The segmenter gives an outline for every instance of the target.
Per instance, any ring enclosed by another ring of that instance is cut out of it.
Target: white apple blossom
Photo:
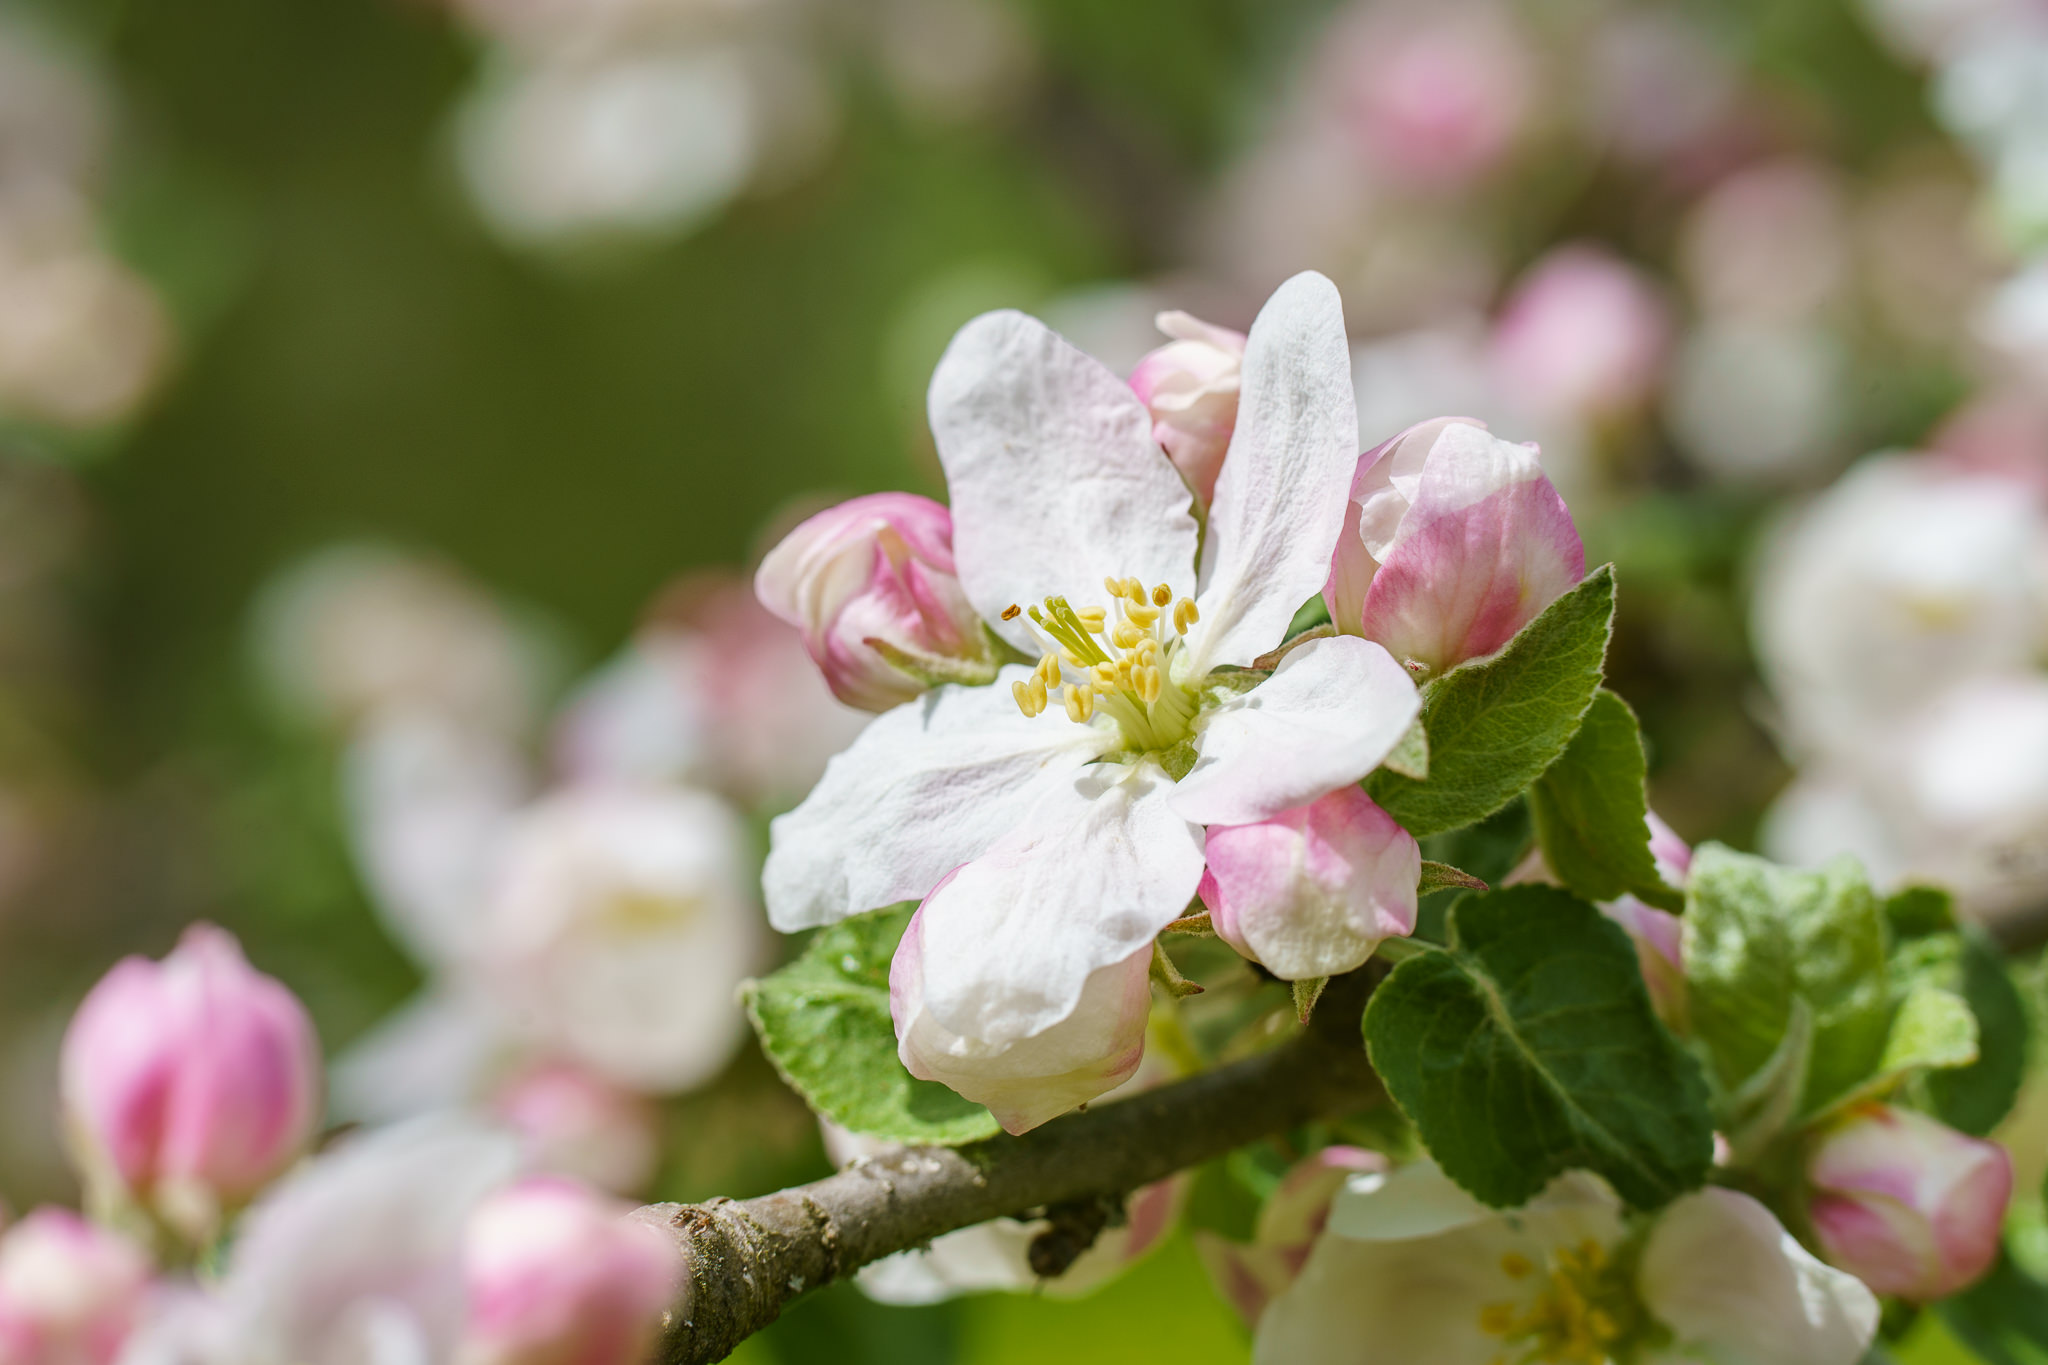
[[[1039,663],[1006,666],[992,687],[946,686],[875,719],[797,810],[776,820],[764,884],[772,923],[790,932],[923,896],[923,1009],[949,1032],[992,1052],[1049,1030],[1073,1012],[1092,973],[1135,954],[1187,905],[1203,872],[1203,825],[1259,821],[1360,779],[1382,759],[1419,710],[1412,682],[1382,647],[1356,638],[1322,638],[1293,649],[1270,674],[1248,668],[1281,642],[1295,610],[1323,586],[1357,452],[1345,330],[1335,287],[1309,273],[1287,282],[1264,307],[1247,340],[1238,419],[1204,532],[1198,533],[1186,484],[1152,438],[1152,417],[1125,383],[1035,320],[1011,311],[983,315],[960,331],[934,374],[929,413],[950,488],[958,578],[983,621]]]
[[[1755,1199],[1716,1187],[1685,1195],[1657,1214],[1636,1257],[1615,1254],[1629,1234],[1618,1199],[1595,1177],[1570,1173],[1521,1210],[1502,1212],[1481,1206],[1426,1160],[1391,1173],[1355,1176],[1332,1204],[1328,1226],[1295,1281],[1270,1304],[1259,1325],[1255,1365],[1487,1365],[1507,1359],[1534,1365],[1626,1359],[1657,1365],[1856,1365],[1875,1335],[1879,1304],[1861,1282],[1814,1259]]]
[[[434,1117],[344,1141],[273,1188],[244,1218],[222,1277],[210,1293],[165,1297],[131,1342],[125,1361],[146,1365],[411,1365],[452,1359],[464,1328],[466,1311],[462,1251],[470,1216],[486,1195],[516,1174],[517,1150],[513,1140],[466,1122]]]

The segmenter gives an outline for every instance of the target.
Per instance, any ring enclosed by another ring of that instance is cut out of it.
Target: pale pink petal
[[[1203,718],[1197,738],[1200,758],[1172,795],[1175,811],[1204,825],[1252,824],[1305,804],[1338,787],[1358,782],[1381,762],[1418,714],[1421,703],[1410,678],[1383,648],[1371,642],[1343,636],[1314,640],[1290,651],[1270,678],[1242,695],[1223,702]]]
[[[1147,584],[1167,583],[1177,595],[1192,595],[1196,536],[1189,489],[1152,438],[1152,417],[1126,383],[1036,320],[1017,312],[996,312],[974,319],[957,334],[934,373],[929,398],[930,420],[950,492],[955,560],[966,596],[985,621],[1031,652],[1039,652],[1023,618],[1006,625],[999,618],[1009,604],[1030,605],[1051,594],[1096,601],[1105,577],[1136,577]]]
[[[1277,645],[1294,613],[1321,589],[1344,517],[1345,494],[1356,460],[1357,420],[1341,301],[1330,280],[1308,271],[1284,283],[1262,309],[1248,336],[1236,428],[1217,483],[1203,548],[1199,627],[1190,637],[1195,674],[1220,664],[1245,665]]]

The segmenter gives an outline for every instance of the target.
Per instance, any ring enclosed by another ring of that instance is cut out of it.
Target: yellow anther
[[[1025,682],[1020,680],[1012,683],[1013,696],[1020,710],[1026,718],[1032,718],[1037,714],[1032,707],[1030,690]]]
[[[1162,609],[1166,607],[1174,598],[1170,588],[1164,584],[1159,584],[1152,589],[1151,598],[1153,605]]]
[[[1509,1277],[1517,1279],[1525,1278],[1535,1270],[1534,1264],[1526,1257],[1518,1253],[1510,1252],[1501,1257],[1501,1268]]]
[[[1022,613],[1019,604],[1012,603],[1001,612],[1001,619],[1006,622],[1014,620]]]
[[[1142,602],[1144,597],[1144,588],[1141,580],[1135,577],[1128,577],[1123,580],[1122,584],[1124,597],[1133,601]]]
[[[1158,608],[1138,603],[1133,603],[1125,608],[1126,620],[1139,626],[1148,628],[1159,619],[1161,613]]]
[[[1059,652],[1060,659],[1065,665],[1078,669],[1086,667],[1086,662],[1069,649],[1063,647]]]
[[[1118,624],[1110,634],[1111,642],[1120,649],[1132,649],[1144,636],[1142,630],[1130,621],[1125,621]]]
[[[1113,576],[1106,576],[1103,581],[1105,590],[1112,599],[1120,598],[1123,594],[1123,580]]]
[[[1035,671],[1038,676],[1042,677],[1048,686],[1057,686],[1062,676],[1059,655],[1049,651],[1040,660]]]
[[[1098,684],[1112,686],[1116,683],[1118,676],[1117,668],[1113,665],[1105,664],[1095,666],[1092,670],[1092,676]]]
[[[1148,706],[1155,703],[1160,699],[1162,691],[1162,678],[1159,668],[1146,666],[1141,671],[1141,675],[1138,679],[1140,694]]]
[[[1192,599],[1185,599],[1181,599],[1185,606],[1187,618],[1190,624],[1200,621],[1197,603]]]
[[[1105,608],[1098,606],[1089,606],[1077,610],[1077,615],[1088,629],[1093,633],[1100,633],[1106,628],[1107,613]]]
[[[1504,1336],[1514,1329],[1516,1317],[1515,1305],[1508,1303],[1494,1303],[1483,1306],[1478,1319],[1481,1330],[1489,1335]]]
[[[1063,689],[1064,706],[1070,720],[1078,723],[1087,721],[1093,714],[1093,692],[1069,685]]]
[[[1044,679],[1034,673],[1026,685],[1029,690],[1032,708],[1029,714],[1035,716],[1043,712],[1048,704],[1048,688]]]
[[[1173,623],[1177,634],[1184,635],[1197,618],[1195,605],[1191,599],[1182,598],[1174,605],[1173,616]]]

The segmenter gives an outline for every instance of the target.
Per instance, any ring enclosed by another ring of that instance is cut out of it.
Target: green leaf
[[[1652,1009],[1629,938],[1592,906],[1554,886],[1524,885],[1462,899],[1451,912],[1452,948],[1426,951],[1401,963],[1373,994],[1363,1022],[1372,1062],[1444,1171],[1476,1197],[1499,1208],[1523,1204],[1565,1169],[1583,1168],[1599,1173],[1632,1205],[1648,1209],[1704,1182],[1713,1153],[1706,1085],[1695,1062],[1665,1030]]]
[[[2025,1004],[1997,947],[1974,932],[1965,937],[1956,986],[1976,1019],[1979,1054],[1974,1064],[1930,1074],[1922,1079],[1927,1107],[1944,1122],[1973,1136],[1985,1136],[2008,1114],[2017,1098],[2026,1071],[2029,1022]]]
[[[1893,936],[1903,939],[1953,931],[1956,927],[1951,893],[1938,888],[1914,885],[1905,887],[1887,897],[1883,903],[1883,911]]]
[[[1923,982],[1913,987],[1897,1008],[1878,1069],[1880,1076],[1896,1076],[1918,1069],[1963,1067],[1975,1062],[1979,1054],[1978,1023],[1965,1000],[1954,992]]]
[[[901,1064],[889,1008],[888,979],[890,961],[913,910],[907,906],[862,915],[818,932],[795,962],[743,987],[743,1000],[766,1052],[783,1077],[819,1113],[853,1132],[909,1143],[956,1145],[992,1136],[1000,1129],[990,1112],[937,1083],[914,1079]]]
[[[1599,691],[1566,749],[1529,790],[1536,834],[1552,871],[1563,884],[1590,900],[1609,901],[1631,893],[1646,903],[1670,911],[1683,910],[1684,894],[1668,885],[1658,871],[1649,846],[1646,762],[1636,718],[1624,700],[1605,689]]]
[[[1428,740],[1429,766],[1426,782],[1384,768],[1367,779],[1368,794],[1418,838],[1471,824],[1499,810],[1536,780],[1567,746],[1598,690],[1614,608],[1614,568],[1607,564],[1551,604],[1497,655],[1463,664],[1430,683],[1424,690],[1422,717]]]
[[[1403,733],[1393,749],[1382,761],[1382,766],[1395,773],[1418,782],[1427,780],[1430,758],[1427,731],[1419,715]]]
[[[1818,872],[1795,871],[1709,843],[1696,852],[1690,875],[1684,951],[1691,1030],[1707,1049],[1725,1094],[1736,1092],[1773,1057],[1791,1022],[1795,998],[1811,1012],[1814,1040],[1801,1111],[1810,1114],[1850,1091],[1879,1069],[1890,1033],[1892,1011],[1886,976],[1886,937],[1881,910],[1860,869],[1851,859],[1840,859]]]
[[[1474,891],[1484,891],[1490,888],[1486,881],[1447,864],[1425,859],[1422,864],[1418,884],[1418,894],[1427,895],[1440,890],[1451,889]]]
[[[2048,1365],[2048,1288],[2018,1267],[2004,1252],[1989,1274],[1972,1287],[1934,1306],[1953,1334],[1990,1365]]]

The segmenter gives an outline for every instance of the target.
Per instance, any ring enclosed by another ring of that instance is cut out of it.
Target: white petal
[[[1091,973],[1129,957],[1183,911],[1196,888],[1203,866],[1200,832],[1168,807],[1172,783],[1154,762],[1135,765],[1094,764],[1052,790],[1022,826],[965,867],[923,906],[925,1008],[949,1031],[997,1047],[1047,1030],[1072,1014]]]
[[[524,796],[527,780],[516,749],[495,733],[457,723],[444,714],[419,708],[390,708],[366,721],[351,741],[344,758],[343,783],[354,855],[382,919],[421,962],[444,967],[474,949],[497,838]]]
[[[967,324],[953,340],[934,374],[929,399],[930,421],[949,486],[957,571],[968,598],[980,615],[1019,645],[1035,651],[1024,619],[1003,626],[1000,613],[1013,603],[1029,606],[1050,594],[1073,595],[1076,605],[1104,601],[1103,578],[1135,576],[1148,586],[1165,583],[1177,594],[1193,594],[1196,540],[1189,488],[1151,437],[1152,419],[1130,388],[1102,365],[1034,319],[1012,310],[984,315]]]
[[[1540,1265],[1551,1246],[1494,1217],[1430,1238],[1367,1242],[1329,1234],[1319,1238],[1296,1281],[1269,1305],[1259,1323],[1253,1357],[1254,1365],[1491,1365],[1503,1357],[1503,1341],[1480,1328],[1480,1314],[1488,1304],[1514,1301],[1526,1294],[1526,1282],[1516,1283],[1502,1269],[1502,1258],[1512,1252]]]
[[[1236,428],[1219,477],[1203,550],[1200,627],[1192,642],[1197,670],[1220,664],[1244,665],[1278,644],[1295,611],[1323,588],[1345,513],[1357,455],[1357,421],[1341,302],[1332,282],[1309,271],[1284,283],[1263,308],[1249,332]]]
[[[1024,819],[1045,793],[1118,741],[1110,730],[1072,724],[1055,711],[1030,720],[1021,715],[1009,690],[1013,681],[1030,676],[1027,668],[1011,665],[988,687],[945,686],[876,718],[847,750],[833,759],[811,794],[797,809],[774,820],[763,882],[770,922],[784,933],[827,924],[854,913],[925,896],[947,872],[979,856]]]
[[[1432,1160],[1423,1159],[1387,1172],[1368,1172],[1351,1177],[1331,1202],[1327,1227],[1333,1235],[1364,1241],[1403,1241],[1433,1236],[1497,1217],[1496,1213],[1452,1182]]]
[[[228,1338],[250,1360],[327,1361],[346,1358],[347,1346],[359,1343],[366,1315],[402,1312],[423,1333],[429,1359],[451,1359],[463,1321],[462,1240],[470,1213],[486,1193],[512,1175],[518,1158],[514,1141],[465,1121],[437,1118],[410,1122],[341,1143],[275,1187],[243,1220],[221,1293]]]
[[[355,1040],[330,1066],[330,1089],[335,1116],[371,1123],[386,1123],[431,1112],[458,1109],[477,1100],[489,1067],[507,1041],[499,1023],[477,1001],[444,986],[422,991]]]
[[[1863,1358],[1878,1325],[1879,1303],[1858,1279],[1815,1260],[1756,1200],[1730,1190],[1711,1188],[1680,1198],[1664,1212],[1645,1247],[1637,1281],[1646,1307],[1677,1334],[1679,1345],[1718,1365],[1854,1365]]]
[[[1312,641],[1291,651],[1268,680],[1206,714],[1197,737],[1200,758],[1172,795],[1174,809],[1188,819],[1203,824],[1244,824],[1264,820],[1362,778],[1379,764],[1419,713],[1420,699],[1411,679],[1381,646],[1355,637],[1341,636]]]

